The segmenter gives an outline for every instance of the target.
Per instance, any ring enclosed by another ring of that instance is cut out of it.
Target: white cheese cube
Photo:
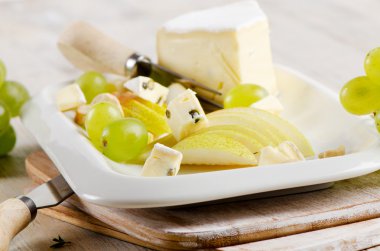
[[[277,94],[277,89],[275,75],[272,60],[269,35],[269,27],[266,15],[260,8],[256,1],[244,1],[223,6],[194,12],[183,15],[167,22],[157,33],[157,52],[159,64],[220,91],[224,96],[210,96],[221,102],[228,91],[236,85],[245,83],[258,84],[265,88],[272,94]],[[198,93],[209,94],[200,90],[195,89]]]
[[[278,147],[279,150],[291,160],[294,161],[306,160],[305,159],[303,155],[296,145],[293,142],[289,141],[283,141]]]
[[[80,106],[87,103],[85,96],[82,91],[78,84],[72,84],[67,86],[66,86],[60,90],[58,92],[56,96],[56,102],[60,111],[66,111],[70,110],[75,109]]]
[[[134,93],[138,96],[153,103],[160,105],[164,104],[167,98],[168,92],[169,92],[168,88],[167,88],[156,82],[150,78],[141,76],[134,78],[127,81],[124,85],[124,87],[128,89]]]
[[[258,160],[258,164],[259,166],[283,163],[301,161],[305,160],[304,156],[302,154],[294,143],[289,141],[286,141],[281,143],[278,147],[269,146],[265,147],[260,150],[260,154]]]
[[[172,84],[168,87],[169,91],[167,98],[167,103],[168,103],[176,97],[181,93],[187,90],[186,89],[186,88],[180,84],[176,83]]]
[[[251,107],[254,108],[268,111],[277,115],[279,115],[284,109],[283,105],[281,103],[276,97],[272,95],[268,95],[262,99],[252,104]]]
[[[198,99],[193,91],[188,89],[180,94],[169,103],[166,111],[166,115],[168,123],[172,131],[173,135],[176,139],[178,141],[196,131],[207,126],[208,124],[208,120]]]
[[[149,156],[146,160],[142,172],[142,176],[173,176],[177,175],[180,169],[182,158],[182,153],[164,145],[156,143]]]

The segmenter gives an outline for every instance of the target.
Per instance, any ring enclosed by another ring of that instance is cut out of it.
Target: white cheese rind
[[[154,145],[154,146],[149,156],[145,162],[142,172],[142,176],[152,177],[167,176],[174,176],[178,174],[183,156],[182,157],[182,153],[164,145],[158,143]]]
[[[74,109],[84,104],[87,102],[85,96],[82,91],[78,84],[71,84],[59,90],[56,96],[56,102],[60,111],[66,111]]]
[[[134,78],[127,81],[124,85],[124,87],[128,89],[134,93],[138,96],[153,103],[160,105],[164,104],[166,102],[167,96],[169,92],[168,88],[167,88],[147,77],[140,76],[135,78]]]
[[[163,26],[163,28],[171,32],[184,33],[195,31],[207,31],[216,32],[230,30],[234,30],[248,26],[256,22],[266,20],[267,18],[265,14],[261,9],[256,1],[243,1],[227,5],[193,12],[179,16],[167,22]]]
[[[189,89],[181,93],[168,104],[166,114],[167,121],[172,131],[173,135],[176,139],[178,141],[198,130],[207,126],[208,124],[208,120],[198,99],[193,91]]]

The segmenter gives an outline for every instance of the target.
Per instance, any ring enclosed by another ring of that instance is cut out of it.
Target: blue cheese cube
[[[177,175],[180,169],[182,158],[182,153],[164,145],[156,143],[153,148],[150,155],[146,160],[142,172],[142,176],[154,177],[165,176],[173,176]]]
[[[127,81],[124,85],[124,87],[128,89],[134,93],[138,96],[153,103],[155,103],[159,105],[163,105],[166,101],[169,92],[168,88],[167,88],[156,82],[150,78],[141,76],[134,78]]]
[[[196,96],[194,91],[188,89],[181,93],[171,101],[168,104],[166,113],[167,121],[172,131],[173,135],[178,141],[200,129],[206,127],[208,124],[208,120],[199,101]]]

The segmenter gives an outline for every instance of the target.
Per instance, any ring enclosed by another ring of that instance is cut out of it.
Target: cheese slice
[[[149,156],[145,162],[142,172],[142,176],[148,176],[152,177],[159,176],[174,176],[178,174],[180,167],[182,159],[182,153],[164,145],[156,143]]]
[[[216,100],[221,101],[226,93],[235,85],[247,83],[258,84],[265,88],[272,94],[277,94],[277,89],[271,55],[268,20],[256,1],[244,1],[220,7],[194,12],[180,16],[164,24],[157,34],[157,52],[159,64],[218,90],[225,94],[221,97],[216,95]]]

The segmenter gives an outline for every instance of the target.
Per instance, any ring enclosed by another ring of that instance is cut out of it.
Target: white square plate
[[[296,125],[310,140],[316,153],[345,145],[349,155],[325,159],[317,159],[300,162],[258,167],[222,170],[209,167],[198,174],[195,169],[183,169],[179,176],[151,178],[139,176],[141,168],[137,165],[116,164],[108,160],[91,145],[73,122],[57,109],[55,102],[55,93],[65,84],[56,84],[47,87],[24,107],[22,114],[22,121],[52,160],[76,194],[82,199],[100,205],[123,208],[140,208],[182,205],[292,188],[326,183],[367,174],[380,169],[380,149],[377,133],[370,118],[361,118],[350,115],[341,108],[337,95],[318,83],[288,68],[277,66],[276,73],[280,90],[280,98],[285,108],[284,117]]]

